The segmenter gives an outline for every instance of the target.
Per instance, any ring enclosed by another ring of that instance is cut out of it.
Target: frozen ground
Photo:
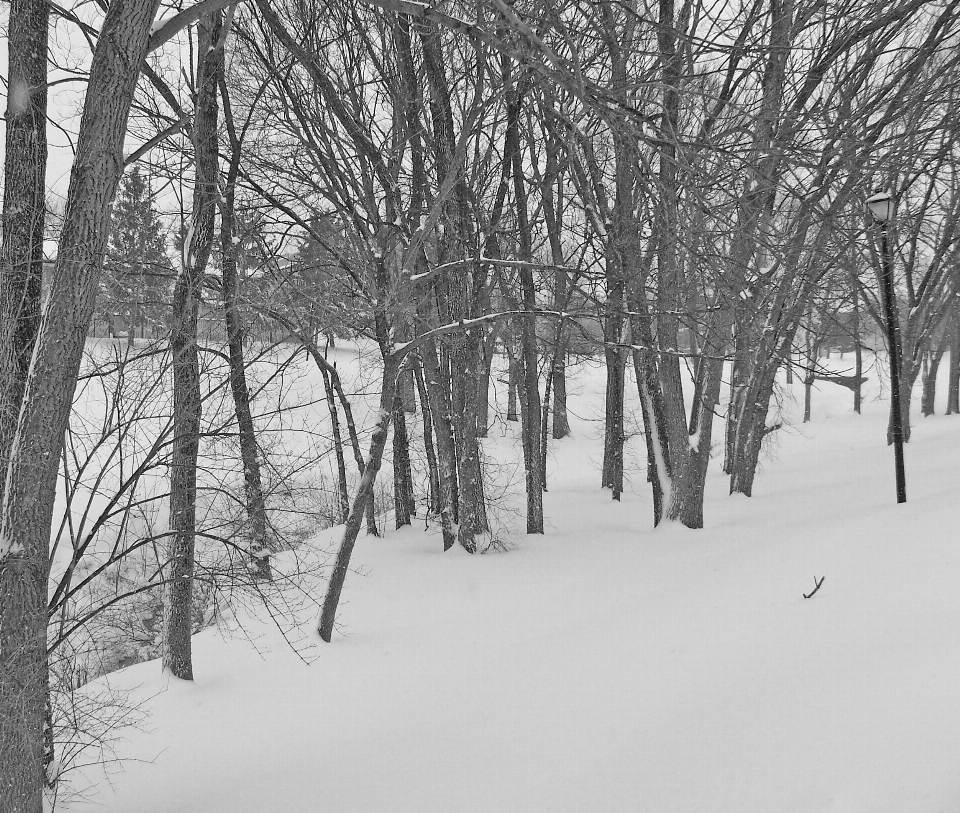
[[[209,630],[195,637],[195,684],[168,680],[153,661],[110,675],[111,685],[130,689],[150,713],[146,731],[130,731],[116,748],[124,763],[86,773],[88,801],[70,804],[70,813],[283,813],[326,810],[337,813],[539,813],[625,811],[712,813],[955,811],[960,807],[960,508],[956,499],[960,416],[915,417],[914,436],[907,448],[908,504],[896,506],[891,451],[883,444],[886,400],[869,400],[863,416],[852,415],[850,391],[825,383],[814,395],[814,422],[800,426],[801,388],[783,406],[794,427],[775,432],[752,498],[730,497],[717,460],[709,478],[705,530],[651,529],[650,496],[643,479],[640,438],[632,440],[633,483],[621,504],[599,489],[601,371],[586,368],[573,390],[574,436],[552,445],[544,538],[519,535],[520,516],[504,510],[502,535],[514,549],[473,558],[457,549],[443,555],[435,528],[414,527],[358,543],[340,610],[341,633],[327,646],[313,638],[314,607],[303,608],[302,663],[268,620],[244,622],[255,643]],[[514,437],[496,428],[487,449],[492,458],[510,461],[520,454]],[[335,528],[316,539],[319,548],[335,544]],[[823,587],[809,601],[801,597],[823,576]],[[521,495],[507,494],[504,509],[520,506]]]

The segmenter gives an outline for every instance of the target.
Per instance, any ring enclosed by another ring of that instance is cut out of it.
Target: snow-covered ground
[[[631,485],[619,504],[598,488],[603,370],[585,366],[571,389],[573,437],[551,444],[545,536],[523,536],[519,485],[500,497],[500,536],[512,549],[473,557],[457,549],[443,555],[437,528],[423,524],[358,542],[339,613],[340,633],[326,646],[311,631],[317,608],[304,602],[297,655],[269,619],[242,618],[247,637],[208,630],[195,637],[195,683],[167,679],[155,660],[109,676],[150,714],[142,730],[128,730],[115,749],[124,762],[68,776],[87,799],[69,804],[70,813],[288,813],[313,810],[341,813],[545,813],[601,811],[748,813],[843,811],[956,811],[960,805],[960,508],[956,499],[960,416],[943,417],[944,380],[936,417],[915,417],[913,438],[906,449],[908,504],[895,503],[892,451],[884,444],[886,410],[873,370],[863,416],[852,415],[850,391],[825,383],[814,393],[813,422],[801,425],[802,387],[782,403],[791,426],[773,434],[752,498],[730,497],[717,458],[708,480],[705,530],[653,529],[640,437],[630,440]],[[489,458],[515,464],[520,453],[513,429],[496,426],[487,444]],[[314,540],[317,550],[334,547],[339,533],[333,528]]]

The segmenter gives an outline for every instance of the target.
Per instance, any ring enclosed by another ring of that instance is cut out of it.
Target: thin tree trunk
[[[541,401],[540,397],[536,324],[536,294],[531,267],[523,266],[519,273],[523,310],[522,323],[520,327],[523,377],[523,446],[527,502],[526,533],[543,534],[543,499],[544,481],[541,452]],[[533,261],[532,239],[519,136],[519,119],[521,108],[521,98],[518,91],[516,98],[507,102],[506,148],[513,161],[513,185],[517,215],[517,228],[520,258],[528,263]]]
[[[318,368],[327,373],[343,410],[351,446],[359,473],[362,477],[366,465],[362,453],[350,402],[346,397],[335,365],[331,365],[323,356],[313,339],[302,334],[294,329],[294,334],[307,349]],[[379,535],[376,523],[374,500],[374,495],[371,490],[369,498],[369,503],[366,509],[367,533],[374,536]],[[274,313],[274,317],[280,316]]]
[[[331,377],[326,368],[319,367],[323,379],[330,418],[338,473],[338,485],[340,500],[340,522],[345,523],[349,515],[350,503],[346,472],[345,457],[343,451],[342,437],[338,412],[336,404],[336,396],[331,381]]]
[[[456,541],[456,530],[458,494],[455,445],[449,419],[449,414],[451,407],[449,394],[443,383],[434,342],[425,342],[420,354],[425,378],[425,387],[436,436],[439,498],[439,509],[444,551],[451,549]]]
[[[438,514],[440,510],[440,492],[438,463],[434,444],[433,429],[429,399],[423,377],[422,363],[419,358],[414,369],[415,380],[420,401],[423,426],[424,445],[428,468],[429,492],[428,512]]]
[[[618,349],[608,347],[605,351],[607,378],[606,386],[604,452],[602,472],[602,487],[612,489],[612,498],[619,501],[623,487],[624,412],[624,354]],[[620,341],[618,336],[612,341]]]
[[[392,417],[397,384],[397,362],[388,354],[384,360],[379,416],[371,438],[370,449],[350,513],[344,529],[344,533],[322,606],[318,629],[321,639],[329,643],[332,638],[336,612],[352,554],[367,505],[372,495],[376,477],[380,468]]]
[[[101,266],[109,229],[109,212],[121,172],[124,133],[140,65],[145,55],[156,3],[133,0],[114,0],[106,13],[91,64],[54,272],[32,358],[10,455],[0,527],[0,697],[0,810],[16,813],[41,813],[43,798],[48,672],[46,629],[50,537],[60,459],[86,337],[93,313]],[[10,370],[3,369],[2,392],[11,392]],[[47,51],[42,48],[34,58],[45,59]]]
[[[230,383],[238,425],[240,452],[244,476],[245,500],[249,529],[247,548],[249,552],[249,570],[255,580],[266,581],[272,579],[268,524],[261,477],[260,456],[250,404],[250,396],[245,374],[246,365],[243,346],[247,334],[239,312],[239,287],[237,271],[237,259],[239,243],[236,239],[235,196],[236,183],[242,155],[242,146],[237,138],[230,109],[222,58],[218,64],[216,81],[223,94],[225,119],[230,138],[232,152],[221,203],[222,291],[230,370]]]
[[[552,389],[552,376],[547,372],[545,390],[542,406],[542,412],[540,424],[540,467],[541,485],[543,491],[548,491],[548,487],[546,474],[548,450],[550,408]],[[552,370],[552,362],[548,370]]]
[[[218,161],[217,122],[218,118],[217,77],[223,58],[221,32],[223,14],[218,12],[201,18],[198,29],[197,101],[193,132],[196,165],[191,226],[184,244],[182,264],[173,295],[171,346],[173,358],[173,433],[170,488],[170,528],[172,536],[167,552],[162,643],[162,666],[177,678],[192,681],[192,594],[195,554],[197,469],[201,412],[201,400],[198,347],[198,316],[203,277],[212,248],[218,193]]]
[[[406,426],[404,401],[398,386],[398,393],[394,403],[393,418],[393,458],[395,525],[396,529],[411,524],[411,519],[416,513],[409,448],[409,442]]]
[[[522,379],[521,370],[521,362],[518,354],[511,344],[507,346],[508,364],[508,400],[506,420],[515,422],[519,420],[518,397],[518,390]]]
[[[566,365],[567,352],[563,345],[565,337],[561,335],[560,343],[554,355],[551,373],[551,377],[553,388],[553,417],[552,434],[554,439],[560,439],[568,436],[571,433],[567,408]]]

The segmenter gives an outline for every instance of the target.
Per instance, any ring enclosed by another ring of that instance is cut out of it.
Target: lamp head
[[[874,219],[881,222],[886,222],[892,219],[893,215],[895,200],[892,193],[888,190],[878,190],[866,199],[866,203]]]

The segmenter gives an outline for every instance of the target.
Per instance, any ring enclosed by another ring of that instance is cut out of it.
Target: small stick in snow
[[[811,593],[802,595],[806,599],[811,598],[819,589],[823,582],[826,577],[822,577],[818,582],[815,576],[815,589]]]

